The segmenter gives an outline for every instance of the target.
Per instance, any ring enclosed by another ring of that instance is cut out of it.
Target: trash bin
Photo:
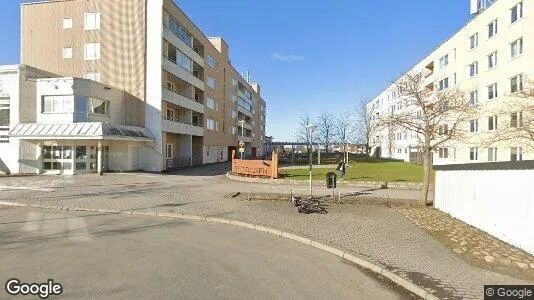
[[[336,188],[337,178],[337,176],[335,172],[328,172],[326,175],[326,187],[329,188],[327,189]]]

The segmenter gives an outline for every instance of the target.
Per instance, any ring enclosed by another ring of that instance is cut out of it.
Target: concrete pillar
[[[193,153],[192,144],[193,146],[192,142],[193,144],[192,137],[194,136],[190,135],[189,136],[189,143],[190,147],[189,148],[190,152],[189,150],[190,162],[190,166],[194,165],[193,164],[193,160],[192,157]]]
[[[100,140],[98,141],[97,152],[97,171],[99,175],[102,175],[102,141]]]
[[[317,147],[318,151],[318,163],[316,164],[320,165],[321,164],[320,161],[320,152],[321,154],[320,149],[320,145],[318,142],[318,149]]]

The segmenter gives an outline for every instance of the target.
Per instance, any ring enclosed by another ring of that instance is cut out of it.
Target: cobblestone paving
[[[248,201],[227,197],[230,193],[249,190],[249,185],[230,181],[221,175],[205,177],[185,172],[183,176],[140,174],[115,174],[74,176],[59,182],[55,177],[0,178],[0,187],[15,184],[28,187],[48,187],[53,184],[53,191],[15,190],[1,189],[0,200],[21,202],[28,204],[53,206],[59,208],[72,208],[149,211],[154,212],[172,212],[229,218],[263,225],[305,236],[341,249],[387,268],[393,272],[408,279],[443,299],[482,299],[483,284],[525,284],[526,282],[470,265],[455,253],[445,247],[393,208],[380,205],[368,205],[364,204],[344,205],[332,204],[327,207],[328,214],[299,215],[289,202],[273,201]]]
[[[435,209],[411,208],[409,209],[398,209],[402,214],[433,236],[437,238],[459,255],[481,267],[497,269],[517,277],[529,280],[534,281],[534,256],[501,241],[479,230],[451,217],[445,213]]]

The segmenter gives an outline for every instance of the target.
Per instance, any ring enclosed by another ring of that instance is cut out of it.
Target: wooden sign
[[[273,153],[272,160],[244,160],[235,158],[235,150],[232,150],[232,173],[237,175],[258,176],[274,178],[277,178],[278,170],[278,156],[274,151]]]

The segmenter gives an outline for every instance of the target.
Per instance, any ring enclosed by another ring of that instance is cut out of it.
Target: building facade
[[[425,85],[432,85],[435,91],[450,89],[454,87],[463,92],[477,113],[470,121],[460,125],[468,132],[468,137],[459,141],[453,141],[434,151],[434,164],[444,164],[534,159],[534,153],[522,145],[523,141],[495,143],[491,145],[482,142],[482,136],[496,132],[528,112],[510,111],[497,117],[497,113],[519,100],[517,92],[531,87],[527,86],[527,78],[534,78],[534,5],[528,1],[512,0],[500,0],[498,1],[473,1],[472,18],[468,23],[406,73],[421,73]],[[375,132],[371,140],[372,154],[378,157],[390,157],[407,161],[416,160],[420,142],[418,134],[408,130],[390,127],[382,127]],[[393,84],[368,103],[367,109],[372,115],[375,123],[382,117],[400,112],[407,109]]]
[[[114,1],[94,0],[61,0],[21,4],[21,62],[62,76],[87,78],[124,91],[145,104],[144,116],[139,116],[142,126],[147,128],[154,138],[153,150],[140,152],[140,170],[160,171],[189,165],[228,161],[232,149],[236,149],[238,141],[245,141],[246,156],[262,156],[265,131],[265,115],[266,103],[261,97],[260,86],[241,76],[231,64],[228,45],[221,37],[206,37],[172,0],[118,0]]]

